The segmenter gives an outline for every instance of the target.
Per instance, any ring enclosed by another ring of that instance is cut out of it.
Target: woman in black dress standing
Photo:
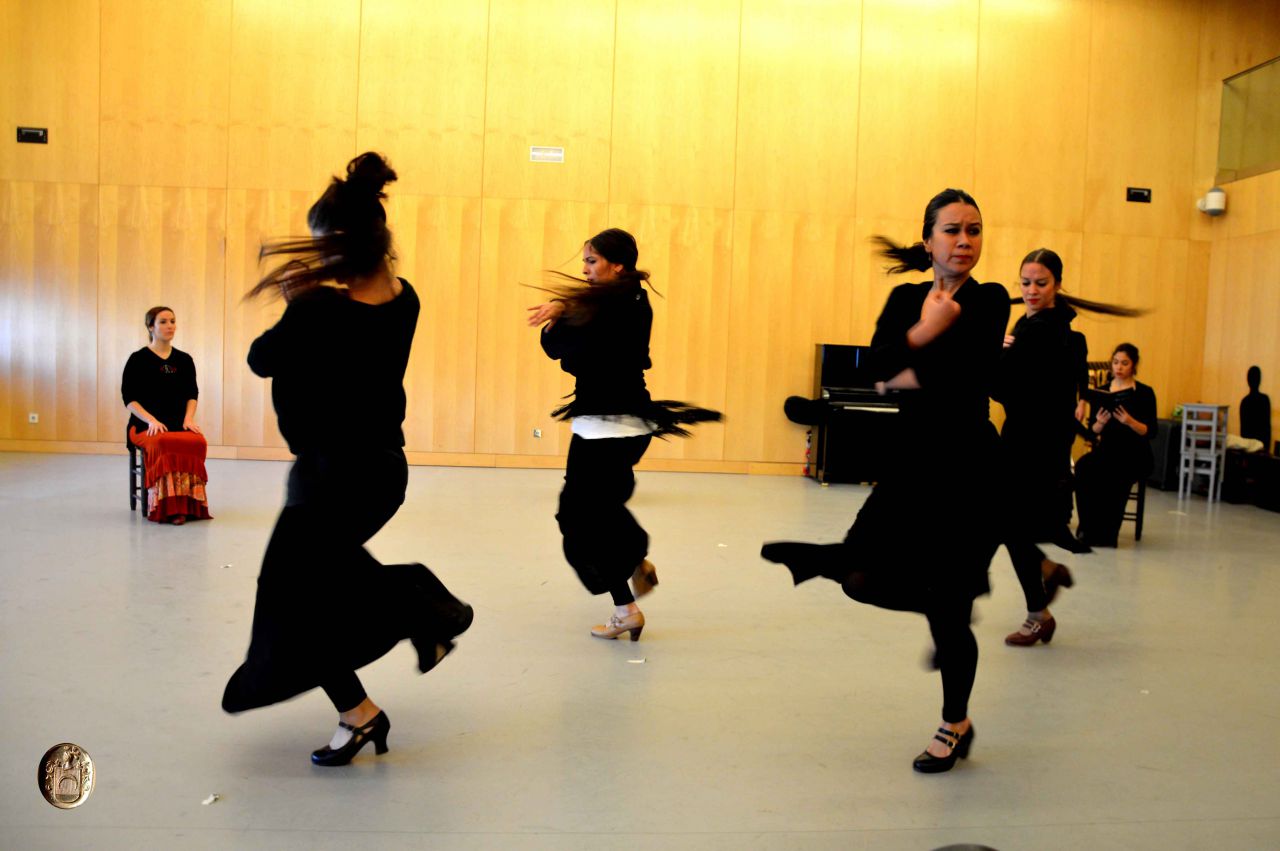
[[[1157,403],[1153,388],[1136,380],[1140,352],[1132,343],[1122,343],[1114,349],[1111,361],[1112,379],[1108,388],[1114,408],[1099,404],[1092,405],[1090,427],[1095,443],[1094,448],[1076,462],[1075,474],[1079,522],[1077,533],[1081,540],[1093,547],[1115,547],[1129,492],[1137,481],[1149,475],[1153,466],[1151,443],[1157,433]]]
[[[1087,342],[1083,334],[1070,328],[1078,309],[1110,316],[1138,316],[1142,311],[1068,296],[1062,289],[1062,258],[1046,247],[1029,252],[1020,265],[1021,297],[1013,301],[1025,305],[1025,312],[1007,336],[993,397],[1003,405],[1006,414],[1001,435],[1008,508],[1005,543],[1026,600],[1027,616],[1021,627],[1004,638],[1009,646],[1030,646],[1051,641],[1058,625],[1048,608],[1060,587],[1070,587],[1075,583],[1067,566],[1049,560],[1037,544],[1049,541],[1073,552],[1089,552],[1068,530],[1072,512],[1071,450],[1084,409],[1083,394],[1088,385]]]
[[[943,686],[942,724],[928,746],[912,763],[915,771],[934,773],[950,770],[957,758],[967,757],[974,734],[967,710],[979,652],[970,625],[973,598],[989,591],[988,566],[1001,539],[993,471],[998,465],[998,436],[990,420],[988,395],[997,367],[1010,310],[1009,294],[1001,284],[976,282],[970,275],[982,252],[983,222],[976,201],[962,190],[948,189],[935,196],[925,208],[921,242],[905,249],[882,237],[883,254],[896,262],[889,271],[932,270],[932,281],[895,287],[881,313],[872,342],[874,367],[888,387],[903,390],[894,445],[885,448],[890,467],[865,502],[843,543],[827,545],[781,542],[765,544],[761,556],[787,566],[797,584],[819,575],[839,583],[850,598],[884,608],[924,613],[932,633]]]
[[[657,585],[656,570],[647,559],[648,535],[625,506],[635,489],[634,469],[655,436],[688,435],[687,424],[720,419],[720,413],[669,401],[652,401],[643,374],[650,367],[649,344],[653,313],[644,288],[649,272],[637,269],[638,247],[631,233],[611,227],[588,240],[583,247],[583,279],[562,276],[567,284],[551,289],[554,299],[530,308],[529,326],[542,326],[541,341],[545,353],[576,378],[573,400],[552,413],[555,417],[572,420],[572,436],[557,516],[566,558],[591,594],[610,593],[616,608],[606,623],[590,629],[593,636],[610,640],[628,632],[632,641],[638,640],[646,622],[635,601]]]
[[[307,215],[313,237],[265,244],[261,255],[292,258],[266,275],[249,294],[279,291],[289,303],[281,320],[252,343],[248,359],[255,374],[273,378],[272,395],[281,431],[296,459],[288,478],[287,499],[268,544],[259,578],[251,641],[246,661],[231,677],[223,697],[223,710],[236,712],[280,702],[319,685],[339,711],[339,726],[328,744],[312,753],[312,763],[324,766],[346,765],[369,740],[380,755],[387,750],[388,717],[367,695],[354,671],[382,656],[402,639],[409,638],[417,648],[421,672],[431,670],[453,647],[453,638],[469,627],[473,610],[453,597],[430,571],[420,564],[381,565],[362,545],[395,514],[405,496],[407,474],[402,427],[407,402],[402,384],[421,304],[411,284],[393,274],[391,239],[382,202],[384,185],[397,177],[380,155],[367,152],[348,163],[346,178],[335,178]]]

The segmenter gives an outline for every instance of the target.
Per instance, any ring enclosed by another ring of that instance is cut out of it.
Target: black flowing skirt
[[[273,531],[259,575],[250,646],[244,663],[233,674],[224,691],[223,710],[233,713],[277,703],[324,684],[337,675],[356,670],[388,653],[402,638],[448,641],[464,607],[423,564],[380,564],[362,545],[394,515],[404,498],[408,471],[401,449],[363,451],[358,460],[343,454],[303,453],[289,473],[289,497]]]

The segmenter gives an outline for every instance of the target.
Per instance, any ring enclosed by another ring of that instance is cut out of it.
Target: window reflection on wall
[[[1229,182],[1280,168],[1280,56],[1259,66],[1226,79],[1223,86],[1217,183]]]

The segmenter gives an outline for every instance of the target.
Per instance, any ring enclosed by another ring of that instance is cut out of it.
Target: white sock
[[[340,725],[336,730],[328,746],[333,750],[337,750],[346,745],[353,737],[353,732]]]

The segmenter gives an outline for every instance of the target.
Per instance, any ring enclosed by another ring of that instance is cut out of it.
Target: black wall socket
[[[1151,189],[1145,188],[1128,187],[1126,199],[1128,202],[1151,203]]]
[[[48,144],[48,128],[17,127],[17,143]]]

